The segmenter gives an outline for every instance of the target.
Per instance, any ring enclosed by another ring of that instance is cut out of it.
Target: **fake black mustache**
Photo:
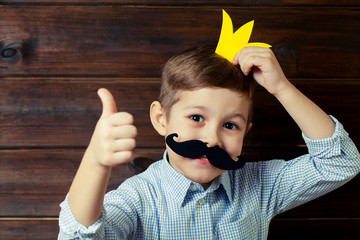
[[[176,142],[173,138],[179,136],[175,133],[166,136],[166,142],[169,147],[177,154],[187,158],[199,158],[205,155],[211,164],[216,167],[220,169],[227,170],[233,170],[241,168],[245,165],[246,161],[242,156],[238,156],[238,160],[237,162],[232,159],[226,151],[218,146],[210,147],[210,148],[203,142],[199,140],[192,140],[181,142]]]

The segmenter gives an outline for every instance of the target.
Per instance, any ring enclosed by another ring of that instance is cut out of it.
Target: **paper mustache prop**
[[[167,145],[176,153],[184,157],[189,158],[199,158],[203,156],[206,156],[210,163],[214,166],[220,169],[227,170],[233,170],[241,168],[245,165],[246,161],[242,156],[238,156],[238,161],[234,161],[229,155],[226,151],[218,146],[211,147],[207,147],[205,143],[199,140],[192,140],[181,142],[176,142],[173,138],[179,136],[175,133],[167,136],[166,141]]]

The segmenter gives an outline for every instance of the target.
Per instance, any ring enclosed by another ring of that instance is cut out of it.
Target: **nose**
[[[209,148],[212,147],[217,146],[222,147],[220,135],[219,130],[216,128],[206,128],[208,129],[204,129],[204,136],[203,141]]]

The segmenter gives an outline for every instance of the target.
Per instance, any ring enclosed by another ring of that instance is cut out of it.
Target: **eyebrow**
[[[241,118],[245,123],[247,123],[247,119],[242,113],[236,112],[234,113],[229,115],[230,118],[237,117]]]
[[[230,114],[226,117],[229,118],[234,118],[238,117],[242,119],[245,123],[247,123],[247,119],[242,113],[238,112],[235,112]],[[203,111],[209,111],[208,108],[200,105],[192,105],[188,106],[184,108],[185,110],[189,109],[193,109],[194,108],[199,109]]]
[[[201,106],[197,105],[192,105],[188,106],[184,108],[185,110],[189,109],[193,109],[194,108],[199,109],[204,111],[208,111],[208,108],[200,105]]]

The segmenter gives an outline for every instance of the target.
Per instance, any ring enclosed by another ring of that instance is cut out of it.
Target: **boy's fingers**
[[[133,116],[129,113],[125,112],[119,112],[112,114],[108,119],[110,124],[113,126],[130,125],[132,125],[134,122]]]
[[[239,64],[241,60],[246,54],[250,53],[254,54],[255,53],[260,53],[268,50],[268,49],[263,47],[259,47],[249,46],[250,47],[245,47],[240,51],[236,53],[232,62],[234,65],[238,65]]]
[[[116,139],[135,138],[137,135],[137,129],[135,126],[131,125],[127,125],[123,126],[118,126],[113,128],[111,134],[112,138],[115,139]]]
[[[249,59],[249,52],[248,54],[244,47],[243,50],[240,51],[236,54],[232,63],[235,65],[239,65],[240,67],[240,68],[245,75],[248,75],[251,70],[251,69],[253,66],[253,61],[250,62]]]
[[[101,163],[105,166],[108,166],[112,167],[117,165],[120,164],[125,163],[131,160],[132,156],[133,156],[133,152],[131,151],[118,151],[111,154],[111,155],[104,159],[105,160]]]
[[[239,65],[241,69],[245,75],[248,75],[251,70],[254,66],[261,68],[264,64],[265,60],[267,60],[271,58],[273,54],[271,50],[267,48],[259,47],[244,47],[243,49],[236,54],[233,60],[233,64],[235,65]]]
[[[116,103],[110,91],[104,88],[100,88],[97,93],[102,103],[102,117],[106,117],[111,115],[112,114],[117,112]]]
[[[133,152],[131,151],[121,151],[114,153],[114,162],[117,164],[125,163],[131,160],[132,156],[133,156]]]
[[[238,65],[239,63],[239,58],[241,50],[240,52],[239,50],[238,54],[237,52],[233,59],[232,63],[235,65]]]
[[[256,54],[244,54],[244,55],[240,61],[240,67],[245,75],[249,74],[249,73],[253,67],[256,67],[262,69],[262,67],[268,63],[269,57],[268,59],[268,54],[264,53],[258,53]]]
[[[130,139],[119,139],[113,142],[112,147],[111,145],[112,151],[116,152],[125,151],[132,151],[136,146],[136,140],[132,138],[128,138]]]

